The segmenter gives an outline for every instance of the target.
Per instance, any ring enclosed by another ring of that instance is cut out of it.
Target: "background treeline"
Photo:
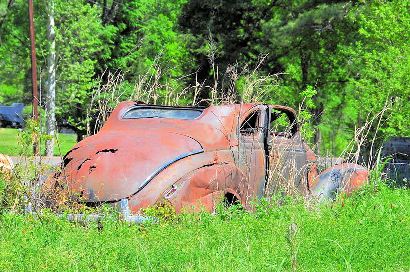
[[[120,100],[132,99],[161,104],[202,104],[226,101],[244,102],[257,100],[303,108],[301,119],[307,123],[305,134],[321,153],[340,154],[354,137],[356,129],[372,119],[378,112],[384,111],[367,129],[371,138],[378,129],[377,142],[393,135],[410,136],[409,117],[410,113],[410,4],[408,0],[376,1],[260,0],[228,1],[220,0],[199,1],[195,0],[34,0],[39,81],[41,91],[46,84],[47,58],[49,47],[47,36],[48,4],[53,3],[56,35],[57,119],[59,123],[67,122],[81,134],[87,134],[87,127],[98,110],[110,108]],[[19,102],[30,103],[30,42],[28,36],[28,23],[27,0],[0,0],[0,103]]]

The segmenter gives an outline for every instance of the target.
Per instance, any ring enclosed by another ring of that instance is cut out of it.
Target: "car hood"
[[[187,136],[171,133],[167,133],[138,136],[126,136],[122,133],[99,133],[81,142],[64,156],[62,173],[66,180],[70,190],[81,195],[85,201],[91,202],[108,201],[116,201],[134,194],[138,192],[160,172],[170,164],[185,157],[202,152],[202,147],[197,141]]]

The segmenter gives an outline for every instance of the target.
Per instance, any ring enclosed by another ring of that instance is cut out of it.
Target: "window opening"
[[[132,119],[155,118],[164,118],[175,119],[192,120],[197,118],[201,115],[203,111],[202,109],[188,108],[179,108],[157,107],[136,107],[131,109],[124,114],[123,119]]]
[[[290,138],[294,135],[294,131],[295,125],[296,120],[291,121],[287,113],[282,111],[276,110],[273,109],[271,113],[270,130],[270,134],[273,135],[282,137],[286,137]]]
[[[249,115],[241,125],[240,129],[240,133],[244,135],[253,135],[258,132],[259,126],[259,121],[260,113],[259,111],[254,111],[250,116]]]

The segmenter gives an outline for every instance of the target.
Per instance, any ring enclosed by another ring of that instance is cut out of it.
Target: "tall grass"
[[[262,201],[253,212],[244,211],[235,206],[226,210],[220,209],[216,215],[206,214],[183,214],[170,221],[163,221],[159,224],[131,226],[114,220],[107,220],[99,224],[82,225],[70,223],[51,214],[35,219],[27,215],[6,214],[0,215],[0,271],[37,271],[41,270],[66,271],[244,271],[288,271],[294,269],[300,271],[410,271],[410,191],[389,188],[381,184],[362,189],[349,198],[341,198],[336,202],[317,205],[293,198],[274,198],[270,201]]]

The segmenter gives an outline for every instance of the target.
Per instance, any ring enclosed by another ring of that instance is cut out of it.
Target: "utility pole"
[[[36,57],[35,38],[35,34],[34,21],[33,19],[34,15],[33,0],[28,0],[29,23],[30,32],[31,50],[31,59],[32,81],[32,94],[33,98],[32,102],[33,110],[33,119],[38,122],[38,98],[37,75],[37,68]],[[35,136],[33,147],[34,155],[39,155],[39,149],[38,138],[39,137]]]

